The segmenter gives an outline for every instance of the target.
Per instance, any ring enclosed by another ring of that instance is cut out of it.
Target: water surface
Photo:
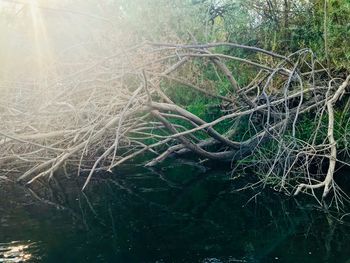
[[[33,188],[34,194],[24,187],[2,182],[0,184],[0,262],[216,262],[319,262],[350,263],[350,228],[345,224],[340,224],[333,215],[312,206],[312,202],[306,202],[269,190],[258,193],[249,190],[237,192],[232,190],[244,184],[244,179],[233,180],[225,170],[211,169],[177,162],[171,166],[150,170],[144,168],[130,167],[116,171],[114,175],[97,175],[83,194],[80,190],[85,178],[74,180],[63,179],[50,183],[50,187],[38,184]]]

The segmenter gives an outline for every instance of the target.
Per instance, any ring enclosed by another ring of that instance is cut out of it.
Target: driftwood
[[[35,91],[36,83],[10,83],[6,96],[6,101],[2,101],[0,116],[2,121],[0,144],[1,149],[0,162],[3,174],[17,177],[19,181],[30,183],[41,177],[50,178],[60,170],[89,171],[83,190],[98,169],[111,171],[124,163],[148,152],[154,157],[145,161],[145,165],[154,166],[171,157],[191,153],[203,159],[230,161],[255,158],[257,172],[263,174],[261,182],[275,181],[275,187],[293,194],[309,190],[316,197],[314,189],[323,187],[323,198],[332,190],[336,201],[340,201],[337,188],[333,178],[337,156],[337,143],[334,137],[334,107],[349,86],[350,76],[343,80],[332,78],[314,58],[314,54],[308,48],[285,56],[258,48],[230,43],[219,43],[191,45],[147,43],[123,50],[112,56],[79,70],[66,73],[46,85],[46,97],[39,96]],[[216,102],[222,113],[213,120],[207,121],[190,112],[186,105],[179,104],[168,92],[180,86]],[[306,113],[315,113],[315,121],[320,127],[323,114],[328,114],[328,134],[321,134],[319,128],[302,140],[297,137],[298,120]],[[212,50],[218,47],[233,50],[242,49],[249,54],[258,53],[265,58],[266,63],[219,53]],[[232,63],[246,67],[251,73],[251,82],[241,86],[232,67]],[[309,172],[310,164],[329,159],[328,171],[323,177]],[[213,67],[218,79],[204,79],[203,67]],[[229,121],[233,126],[222,133],[218,132],[216,125]],[[230,83],[230,88],[226,94],[219,94],[220,83]],[[274,152],[268,156],[264,153],[266,144],[274,144]],[[242,127],[247,131],[242,135]]]

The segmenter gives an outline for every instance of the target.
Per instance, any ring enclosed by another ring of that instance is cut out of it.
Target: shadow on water
[[[203,166],[184,163],[175,163],[170,166],[154,169],[131,167],[120,169],[113,175],[97,174],[84,193],[80,191],[84,178],[51,181],[49,187],[39,183],[30,190],[14,184],[0,183],[0,262],[206,262],[218,263],[226,262],[350,262],[350,227],[346,224],[342,224],[331,215],[313,207],[305,201],[302,205],[295,199],[267,190],[257,194],[249,190],[238,192],[232,190],[237,182],[231,180],[225,170],[208,170]]]

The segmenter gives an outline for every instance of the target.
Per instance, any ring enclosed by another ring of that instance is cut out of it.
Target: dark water
[[[231,191],[245,180],[232,181],[224,170],[206,170],[202,167],[183,164],[176,164],[169,167],[152,171],[135,167],[117,171],[114,176],[102,176],[91,183],[84,194],[80,190],[84,180],[65,180],[51,183],[50,188],[38,184],[35,189],[36,197],[25,188],[7,183],[0,182],[0,262],[206,262],[319,262],[350,263],[350,227],[346,224],[341,224],[333,215],[313,207],[309,203],[266,190],[259,194],[248,191],[237,192]]]

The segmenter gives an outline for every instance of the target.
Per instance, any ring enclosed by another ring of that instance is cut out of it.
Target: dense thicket
[[[111,170],[124,163],[131,162],[153,166],[172,156],[183,156],[189,153],[202,160],[231,161],[236,172],[240,169],[253,168],[263,184],[293,194],[306,190],[320,200],[332,192],[332,200],[339,206],[341,191],[333,178],[336,162],[341,163],[347,159],[350,133],[349,114],[350,101],[347,96],[350,52],[349,45],[350,25],[347,19],[350,15],[350,3],[346,0],[287,0],[245,1],[167,0],[71,1],[8,2],[3,5],[0,29],[2,33],[0,56],[3,66],[0,73],[1,89],[1,168],[7,178],[33,183],[40,178],[53,178],[58,173],[87,172],[86,186],[97,170]]]

